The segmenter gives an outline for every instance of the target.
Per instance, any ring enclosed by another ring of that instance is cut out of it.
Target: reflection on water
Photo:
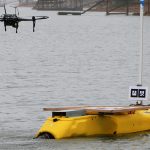
[[[36,28],[36,32],[32,34],[32,23],[28,22],[20,23],[19,33],[17,35],[14,29],[10,27],[6,33],[3,29],[3,25],[1,23],[0,38],[0,109],[0,122],[1,126],[0,135],[0,149],[11,149],[15,150],[30,149],[46,150],[51,149],[87,149],[110,149],[110,147],[115,150],[117,149],[121,150],[126,148],[131,149],[148,149],[150,137],[149,133],[141,133],[133,136],[113,137],[114,138],[106,137],[82,138],[59,140],[47,140],[33,139],[33,137],[45,119],[50,115],[49,112],[42,112],[43,107],[74,105],[128,105],[133,102],[128,101],[128,86],[136,84],[138,68],[139,34],[139,16],[107,16],[103,13],[88,13],[82,16],[57,16],[56,12],[36,11],[29,8],[20,8],[20,16],[45,15],[51,16],[49,20],[37,21]],[[150,63],[149,59],[150,53],[149,49],[150,45],[149,41],[150,37],[149,24],[150,22],[149,17],[145,17],[144,30],[144,78],[143,82],[148,86],[150,85],[149,77],[150,73],[149,69]],[[3,13],[3,8],[0,8],[0,13]],[[8,11],[13,11],[10,7]]]

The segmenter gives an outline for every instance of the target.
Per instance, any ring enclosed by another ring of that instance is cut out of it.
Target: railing
[[[84,7],[85,8],[88,9],[89,7],[91,11],[92,7],[91,9],[90,7],[97,3],[100,0],[38,0],[36,4],[36,5],[35,9],[44,10],[65,10],[82,11]],[[107,16],[108,15],[113,14],[124,14],[128,15],[131,11],[134,14],[139,14],[139,0],[103,0],[103,3],[101,3],[94,8],[95,11],[106,11]],[[145,0],[145,14],[150,14],[150,0]]]

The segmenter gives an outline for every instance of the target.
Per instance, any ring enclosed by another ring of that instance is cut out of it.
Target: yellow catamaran
[[[118,107],[101,107],[95,106],[97,107],[77,107],[55,108],[47,108],[44,110],[48,111],[52,111],[52,117],[49,117],[42,126],[38,132],[36,136],[37,137],[41,136],[45,138],[49,138],[58,139],[75,137],[88,136],[110,135],[122,134],[131,133],[142,131],[150,130],[150,106],[140,106]]]

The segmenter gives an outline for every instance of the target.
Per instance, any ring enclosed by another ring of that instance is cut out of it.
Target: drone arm
[[[36,16],[36,20],[48,19],[50,17],[46,16]]]
[[[22,18],[18,17],[18,21],[30,21],[37,20],[48,19],[50,17],[46,16],[34,16],[30,19],[26,18]]]
[[[32,21],[32,19],[19,18],[18,19],[19,23],[21,21]]]

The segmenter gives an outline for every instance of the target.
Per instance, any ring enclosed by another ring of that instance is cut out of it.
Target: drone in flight
[[[0,15],[0,22],[4,22],[5,31],[7,31],[7,28],[5,27],[10,26],[16,29],[16,33],[18,32],[19,22],[24,21],[32,21],[33,23],[33,33],[35,30],[35,26],[36,20],[48,19],[50,17],[46,16],[32,16],[32,17],[28,19],[29,18],[23,18],[19,17],[19,12],[16,6],[15,8],[14,6],[15,10],[15,14],[7,14],[6,8],[4,4],[4,8],[5,14],[4,13],[1,17]]]

